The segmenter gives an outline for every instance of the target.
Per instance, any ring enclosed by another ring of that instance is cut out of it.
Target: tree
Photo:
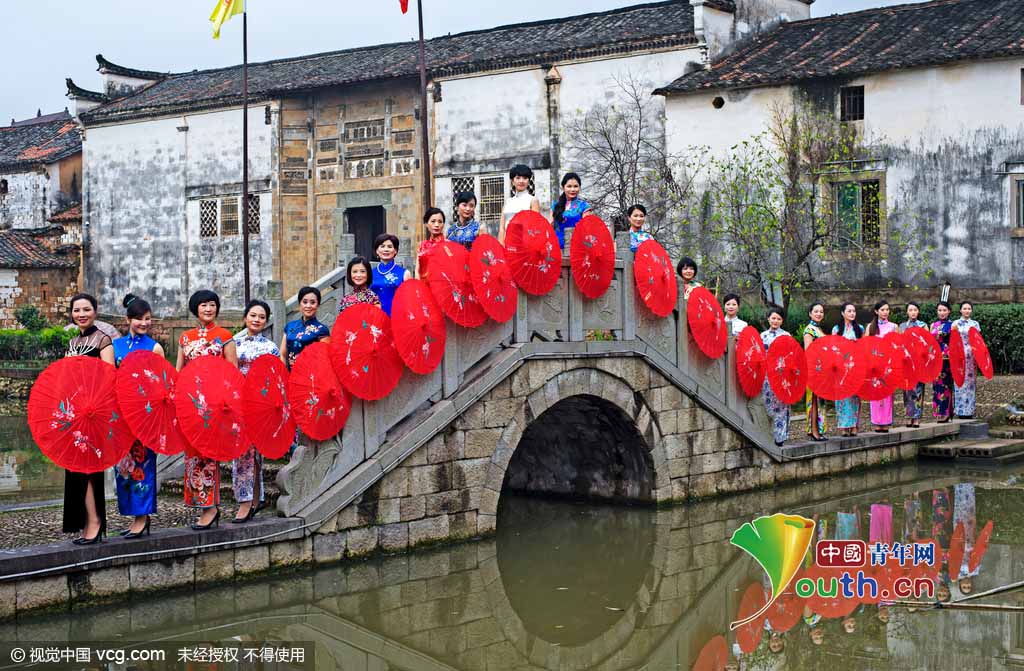
[[[23,305],[15,310],[15,318],[25,329],[31,332],[37,332],[43,330],[49,325],[47,320],[36,306],[32,305]]]

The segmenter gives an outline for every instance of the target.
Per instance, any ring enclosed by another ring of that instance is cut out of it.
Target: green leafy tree
[[[39,309],[33,305],[24,305],[15,310],[15,317],[20,324],[29,332],[39,332],[49,326],[48,322]]]

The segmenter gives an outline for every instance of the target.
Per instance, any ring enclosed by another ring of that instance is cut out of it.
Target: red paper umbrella
[[[245,379],[238,369],[219,356],[204,356],[191,361],[180,373],[175,395],[175,405],[181,430],[190,446],[205,458],[226,462],[239,457],[251,444],[245,429],[242,396]]]
[[[250,366],[243,389],[244,416],[249,436],[261,454],[269,459],[279,459],[287,453],[295,437],[296,426],[287,392],[288,370],[278,357],[266,354],[257,358]]]
[[[144,446],[164,455],[173,455],[185,450],[185,441],[178,423],[174,399],[178,373],[165,358],[150,351],[137,351],[127,355],[117,372],[116,392],[118,404],[131,431]]]
[[[950,544],[947,556],[947,573],[950,581],[955,581],[960,577],[960,573],[965,552],[965,529],[962,521],[957,523],[950,540]]]
[[[803,350],[798,343],[792,336],[784,335],[773,341],[768,350],[766,369],[770,387],[778,398],[785,404],[793,404],[802,398],[806,389],[807,363]]]
[[[964,344],[960,332],[955,328],[951,329],[948,353],[951,373],[954,382],[958,387],[963,385],[966,373],[966,360]]]
[[[634,278],[641,298],[646,306],[657,316],[667,317],[677,305],[678,289],[671,260],[664,248],[654,239],[643,242],[638,248],[634,258]],[[712,302],[717,304],[712,295]],[[717,312],[721,314],[720,307]]]
[[[988,546],[993,530],[993,521],[989,520],[980,533],[969,557],[968,569],[971,574],[977,571]]]
[[[716,635],[706,643],[700,652],[692,668],[692,671],[724,671],[729,659],[728,652],[728,644],[723,635]]]
[[[116,373],[114,367],[96,358],[77,356],[59,360],[51,364],[41,373],[32,387],[28,407],[28,424],[34,440],[44,454],[57,465],[70,471],[82,473],[100,472],[116,464],[129,450],[135,439],[118,408],[115,389]]]
[[[437,247],[432,254],[430,269],[430,279],[428,286],[444,313],[457,324],[470,328],[478,327],[486,321],[487,314],[475,294],[469,271],[469,252],[462,245],[446,241]]]
[[[919,376],[909,340],[903,333],[892,332],[885,336],[893,348],[899,364],[899,373],[897,383],[897,387],[904,390],[911,390],[917,385]]]
[[[758,333],[754,327],[748,326],[742,330],[737,339],[736,351],[737,357],[737,374],[741,388],[748,397],[753,397],[761,392],[766,373],[766,367],[767,357],[763,343]]]
[[[332,354],[337,365],[337,351],[332,352],[334,336],[331,345],[316,343],[303,349],[292,368],[288,381],[287,393],[295,421],[304,434],[315,440],[327,440],[339,434],[347,421],[351,408],[351,398],[340,382],[332,364]],[[361,308],[381,309],[365,304],[360,304],[347,309],[342,316]]]
[[[767,619],[773,632],[784,633],[800,622],[803,612],[804,600],[791,591],[785,591],[772,605],[767,614]]]
[[[615,250],[614,241],[606,224],[598,216],[588,215],[577,224],[570,243],[570,258],[573,278],[577,287],[583,295],[590,299],[596,299],[605,293],[609,287],[614,276]]]
[[[892,395],[898,385],[901,377],[901,373],[897,348],[893,346],[893,341],[885,339],[879,336],[867,336],[859,341],[864,362],[865,372],[864,381],[856,394],[866,401],[876,401],[881,400]]]
[[[760,642],[763,634],[765,616],[762,615],[739,627],[735,631],[736,640],[742,653],[749,654],[755,650]],[[737,613],[736,621],[741,621],[753,615],[762,609],[767,602],[765,598],[764,587],[758,582],[750,584],[743,593]]]
[[[516,285],[531,295],[544,295],[551,291],[557,283],[561,272],[561,253],[557,237],[551,224],[540,214],[531,210],[527,210],[514,215],[506,230],[505,245],[507,257]]]
[[[334,369],[342,385],[352,394],[364,400],[379,400],[391,392],[399,382],[404,366],[393,340],[390,319],[380,308],[366,304],[361,304],[349,308],[338,316],[333,328],[330,345]],[[432,278],[437,267],[432,265]]]
[[[717,359],[725,352],[728,343],[729,327],[725,321],[723,312],[716,298],[705,287],[697,287],[691,293],[687,302],[687,318],[690,332],[701,351],[710,358]]]
[[[397,290],[392,303],[391,324],[395,345],[399,355],[409,369],[415,373],[425,375],[434,371],[440,363],[444,355],[446,336],[446,327],[443,314],[425,283],[415,278],[404,281]]]
[[[474,242],[469,257],[469,267],[471,282],[475,295],[486,314],[499,323],[505,323],[513,317],[516,310],[518,291],[512,279],[511,269],[507,263],[505,249],[495,237],[484,234],[478,236]]]
[[[979,330],[972,327],[969,331],[968,336],[968,341],[972,349],[974,360],[982,374],[987,379],[992,379],[994,371],[991,356],[986,344]]]
[[[815,613],[825,618],[841,618],[853,612],[860,604],[860,599],[856,596],[849,598],[843,596],[842,586],[839,581],[843,573],[842,569],[813,566],[807,572],[806,576],[817,584],[822,581],[827,590],[833,579],[838,588],[835,594],[831,597],[819,595],[817,592],[806,599],[807,606]]]
[[[925,383],[931,383],[941,375],[943,358],[940,346],[931,332],[922,327],[912,327],[903,332],[909,348],[914,357],[916,370],[918,375],[918,382]]]
[[[855,395],[865,380],[865,367],[858,356],[860,350],[856,342],[837,335],[820,337],[811,343],[806,352],[806,361],[808,368],[808,385],[817,396],[828,400],[840,400]]]

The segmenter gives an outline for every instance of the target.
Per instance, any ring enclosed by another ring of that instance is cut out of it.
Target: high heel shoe
[[[219,527],[219,521],[221,513],[219,507],[213,519],[209,523],[204,525],[196,523],[191,525],[191,529],[197,531],[201,531],[208,530],[214,527]]]
[[[241,518],[236,517],[231,520],[231,523],[236,524],[242,524],[247,523],[252,520],[261,508],[254,502],[252,502],[246,515]]]
[[[73,540],[72,543],[76,545],[90,545],[100,543],[105,535],[105,528],[101,526],[101,527],[97,534],[91,538],[87,538],[83,536]]]
[[[141,530],[137,532],[129,532],[122,535],[126,539],[131,539],[150,535],[150,531],[151,519],[147,516],[146,522],[144,526]]]

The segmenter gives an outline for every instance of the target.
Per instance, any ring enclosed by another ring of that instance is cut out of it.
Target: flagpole
[[[429,149],[429,144],[427,110],[426,71],[422,0],[417,0],[419,31],[419,59],[421,123],[421,143],[424,210],[432,205],[431,190],[431,165]]]
[[[243,118],[242,141],[242,161],[243,165],[241,222],[243,247],[243,275],[245,304],[249,304],[250,296],[249,225],[248,152],[248,80],[247,57],[247,13],[243,8]]]

